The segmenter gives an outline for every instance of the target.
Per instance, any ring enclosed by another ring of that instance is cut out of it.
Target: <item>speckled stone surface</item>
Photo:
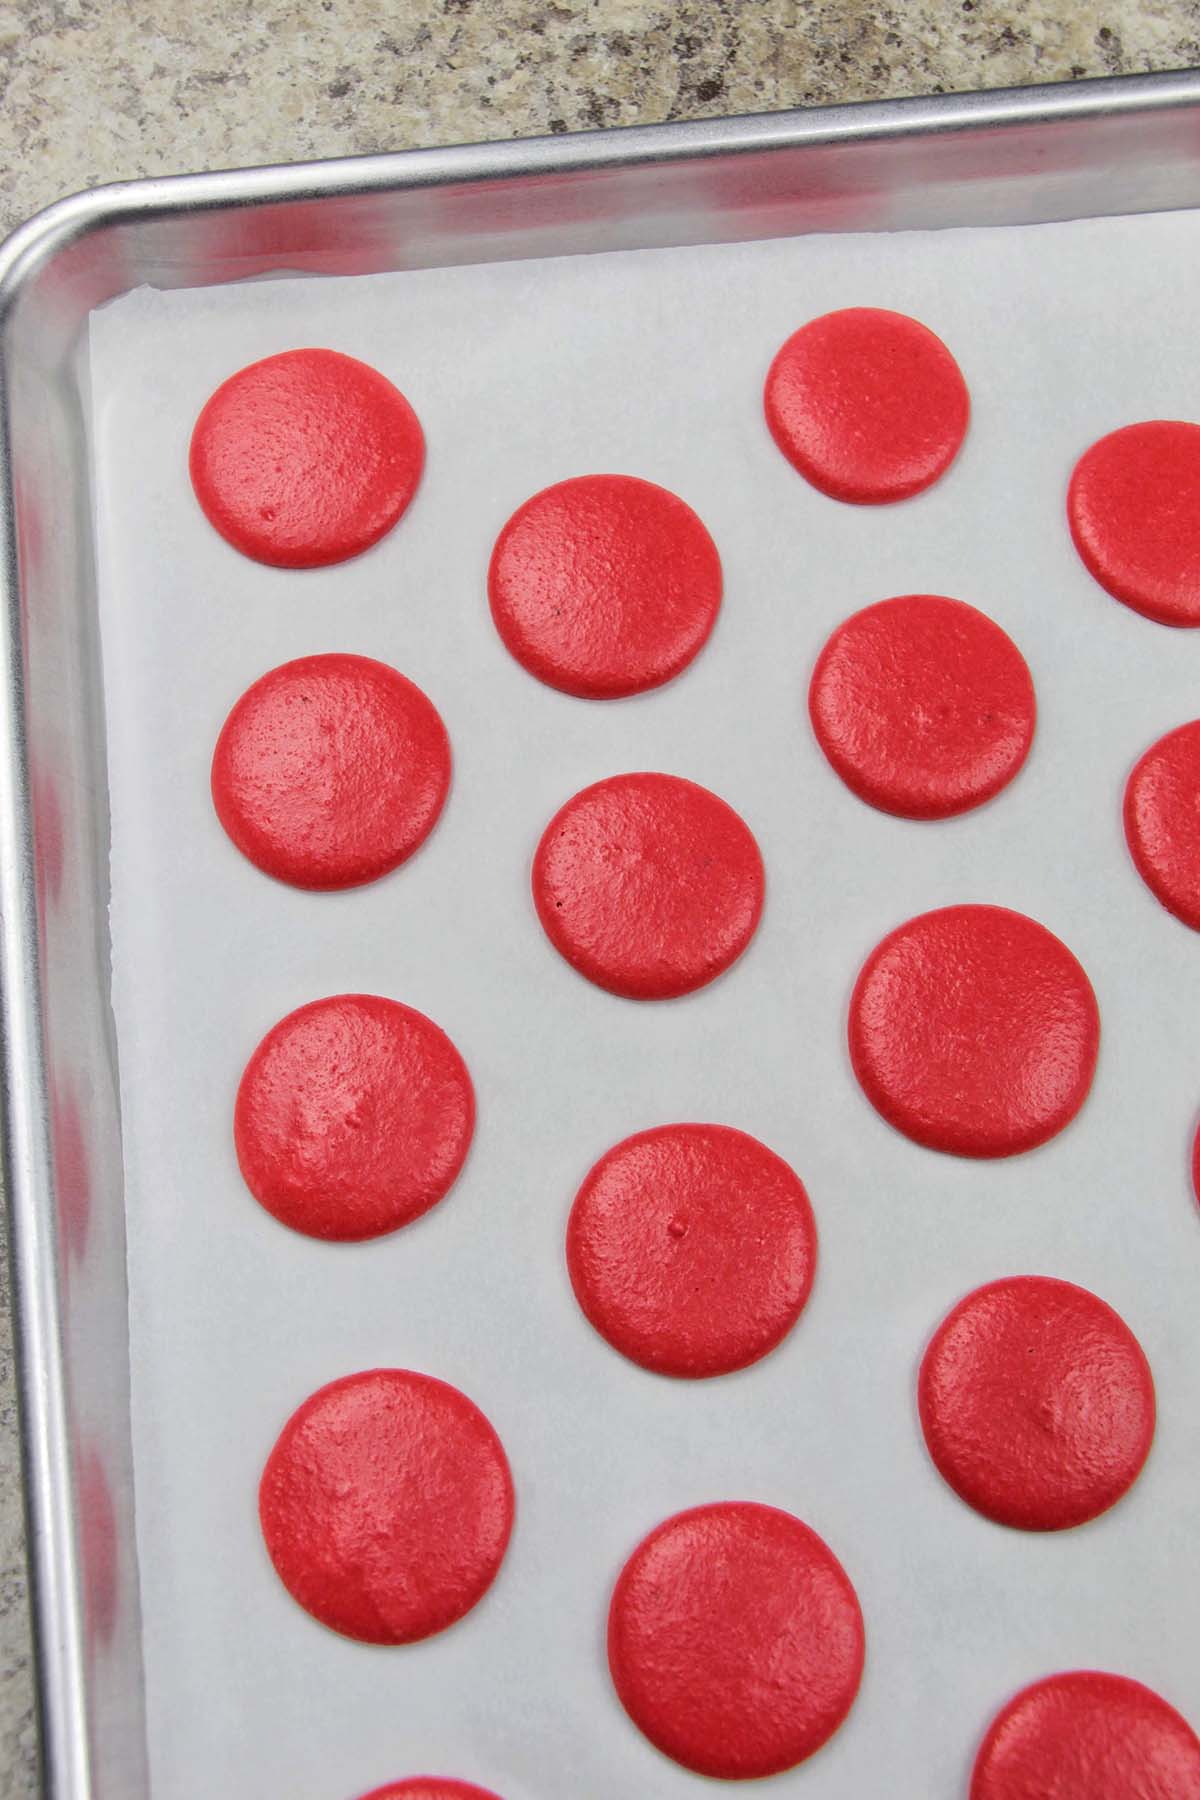
[[[64,193],[118,178],[792,106],[1180,67],[1200,63],[1200,0],[677,0],[212,0],[18,0],[0,6],[0,226],[9,227]],[[5,1295],[0,1310],[0,1800],[27,1800],[37,1792],[25,1598],[11,1349]]]

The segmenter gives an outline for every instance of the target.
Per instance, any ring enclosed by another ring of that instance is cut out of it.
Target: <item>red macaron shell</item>
[[[371,995],[341,995],[314,1001],[286,1016],[268,1032],[251,1057],[238,1089],[234,1121],[235,1143],[241,1172],[255,1198],[282,1223],[313,1237],[351,1241],[379,1236],[417,1219],[444,1197],[462,1168],[474,1131],[474,1090],[464,1062],[448,1036],[424,1015],[395,1001]]]
[[[663,1521],[633,1552],[617,1581],[609,1613],[608,1658],[617,1694],[635,1724],[660,1751],[694,1772],[725,1779],[755,1779],[787,1770],[816,1752],[841,1725],[857,1694],[865,1655],[863,1618],[851,1581],[824,1542],[807,1526],[787,1512],[747,1501],[700,1506]]]
[[[532,891],[539,918],[551,942],[575,969],[603,988],[631,999],[674,998],[708,984],[737,960],[750,942],[761,916],[765,886],[762,858],[754,837],[739,815],[715,794],[687,780],[658,772],[613,776],[575,794],[550,821],[539,844],[532,868]]]
[[[929,1148],[971,1157],[1002,1157],[1029,1150],[1060,1132],[1079,1111],[1090,1089],[1099,1049],[1099,1013],[1090,981],[1069,948],[1039,923],[1019,913],[991,905],[958,905],[923,914],[906,922],[884,938],[863,964],[851,999],[848,1037],[853,1068],[870,1102],[897,1129]]]
[[[405,397],[378,371],[352,357],[327,349],[304,348],[273,355],[235,373],[218,388],[200,412],[191,439],[189,468],[197,501],[216,530],[246,556],[273,566],[303,568],[339,563],[368,549],[395,525],[415,493],[424,464],[424,439],[418,419]]]
[[[454,1778],[418,1776],[382,1786],[361,1797],[361,1800],[500,1800],[493,1792]]]
[[[975,1761],[969,1800],[1200,1800],[1200,1741],[1182,1716],[1156,1693],[1131,1678],[1084,1669],[1052,1675],[1025,1688],[1012,1699],[991,1724]]]
[[[1126,840],[1134,864],[1147,886],[1164,907],[1192,929],[1200,931],[1200,719],[1171,730],[1149,747],[1132,770],[1125,789],[1123,815]]]
[[[219,735],[212,762],[211,791],[219,820],[236,847],[263,872],[292,885],[313,890],[343,889],[373,881],[406,861],[426,839],[440,815],[451,781],[451,751],[445,727],[434,706],[417,686],[389,666],[359,655],[327,654],[301,658],[270,671],[253,684],[233,707]]]
[[[1121,1498],[1140,1474],[1153,1440],[1156,1410],[1153,1377],[1137,1339],[1113,1309],[1089,1291],[1056,1279],[1029,1276],[1002,1279],[975,1290],[958,1303],[934,1334],[921,1365],[918,1387],[921,1424],[931,1458],[946,1481],[972,1507],[997,1523],[1033,1531],[1053,1531],[1076,1526],[1100,1515]]]
[[[1182,627],[1200,626],[1200,425],[1183,421],[1155,420],[1122,427],[1097,441],[1080,458],[1069,481],[1067,519],[1077,551],[1091,574],[1111,595],[1155,622]]]
[[[509,1468],[501,1443],[487,1419],[462,1392],[442,1381],[406,1370],[378,1369],[336,1380],[310,1396],[285,1425],[265,1466],[259,1494],[260,1519],[266,1547],[281,1581],[298,1604],[330,1629],[365,1643],[395,1645],[417,1641],[451,1626],[478,1603],[498,1573],[513,1526],[514,1498]]]
[[[712,632],[722,597],[722,570],[716,547],[698,516],[678,496],[650,482],[623,475],[591,475],[561,482],[528,499],[505,525],[497,541],[489,570],[489,596],[494,622],[511,655],[542,682],[581,698],[609,699],[641,692],[673,679],[694,658]]]
[[[1014,642],[989,617],[961,601],[936,595],[909,595],[881,601],[853,615],[834,631],[819,656],[810,685],[809,710],[816,739],[833,768],[856,794],[879,809],[911,819],[943,819],[991,800],[1018,773],[1029,751],[1036,723],[1036,700],[1030,672]]]
[[[794,1325],[808,1297],[817,1261],[816,1226],[804,1187],[787,1163],[751,1136],[723,1125],[675,1124],[644,1131],[614,1146],[591,1170],[574,1201],[567,1233],[567,1263],[576,1298],[593,1327],[616,1349],[639,1365],[667,1375],[695,1378],[718,1375],[752,1364],[773,1349]]]
[[[939,479],[955,458],[966,434],[970,411],[969,392],[954,357],[940,339],[916,319],[880,308],[854,307],[828,313],[799,328],[780,349],[767,376],[764,399],[767,422],[781,452],[812,485],[834,499],[861,504],[890,503],[915,495]]]

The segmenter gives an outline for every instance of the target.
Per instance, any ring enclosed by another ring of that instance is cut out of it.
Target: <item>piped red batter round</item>
[[[258,1499],[264,1541],[276,1571],[293,1598],[321,1623],[349,1637],[375,1644],[407,1644],[445,1629],[475,1607],[493,1581],[504,1556],[513,1524],[514,1498],[509,1466],[497,1435],[481,1411],[458,1389],[426,1375],[398,1369],[377,1369],[336,1380],[310,1396],[285,1425],[265,1466]]]
[[[314,1001],[289,1014],[269,1031],[252,1055],[240,1083],[235,1108],[235,1142],[241,1171],[255,1199],[292,1229],[323,1239],[360,1240],[390,1232],[422,1215],[446,1195],[463,1165],[474,1129],[474,1091],[464,1062],[447,1035],[426,1016],[398,1002],[372,995],[342,995]]]
[[[1078,461],[1070,481],[1067,505],[1068,523],[1077,551],[1091,574],[1111,595],[1147,617],[1170,626],[1200,626],[1200,425],[1188,422],[1159,420],[1125,426],[1094,443]]]
[[[1152,745],[1139,760],[1129,777],[1124,798],[1124,829],[1129,850],[1139,874],[1162,905],[1193,929],[1200,930],[1200,719],[1172,730]]]
[[[489,571],[489,598],[496,626],[511,655],[544,683],[582,698],[608,699],[655,688],[681,672],[705,643],[715,622],[722,594],[722,571],[716,547],[698,516],[678,496],[648,481],[621,475],[594,475],[564,481],[533,496],[508,521],[497,540]]]
[[[593,1326],[613,1347],[643,1367],[680,1378],[714,1376],[751,1364],[775,1347],[793,1326],[808,1298],[816,1265],[816,1228],[805,1188],[787,1163],[753,1137],[720,1124],[673,1124],[641,1132],[614,1146],[591,1170],[574,1201],[567,1232],[567,1264],[578,1303]]]
[[[659,999],[678,996],[711,982],[742,954],[757,928],[763,905],[765,877],[757,842],[739,815],[715,794],[689,781],[661,773],[635,773],[610,777],[577,793],[558,812],[544,831],[532,865],[532,891],[539,918],[550,940],[571,965],[601,987],[630,998]]]
[[[957,363],[943,342],[925,326],[904,314],[873,308],[847,308],[815,318],[791,336],[776,355],[767,378],[764,398],[768,425],[782,454],[817,488],[834,499],[863,504],[888,503],[910,497],[931,485],[945,472],[961,447],[969,422],[969,393]]]
[[[957,905],[918,915],[886,936],[866,960],[852,993],[848,1035],[852,1066],[869,1100],[890,1123],[914,1140],[935,1149],[978,1158],[1002,1157],[1034,1148],[1062,1130],[1080,1109],[1090,1088],[1099,1050],[1099,1012],[1088,976],[1070,950],[1043,926],[1021,914],[992,905]]]
[[[271,565],[298,568],[339,563],[369,548],[396,524],[416,491],[424,463],[424,438],[417,416],[401,392],[377,370],[343,353],[311,347],[272,355],[227,378],[203,407],[193,431],[188,464],[198,503],[217,531],[246,556]]]
[[[500,1800],[497,1795],[472,1784],[452,1778],[417,1776],[380,1787],[363,1796],[361,1800]]]
[[[941,819],[962,812],[991,798],[1015,776],[1029,752],[1036,720],[1036,699],[1028,667],[1013,641],[988,616],[959,600],[933,595],[910,595],[881,601],[854,614],[835,630],[817,660],[809,692],[810,717],[818,743],[834,769],[856,794],[881,810],[913,819]]]
[[[840,1726],[856,1696],[865,1657],[862,1613],[851,1581],[824,1542],[796,1517],[769,1506],[737,1502],[703,1506],[677,1514],[658,1526],[633,1553],[616,1583],[609,1614],[608,1657],[616,1692],[633,1721],[659,1750],[696,1773],[727,1779],[763,1778],[792,1767],[817,1751]]]
[[[1155,1394],[1150,1368],[1136,1338],[1114,1310],[1090,1292],[1061,1280],[1028,1276],[1000,1280],[976,1289],[959,1302],[935,1332],[922,1361],[918,1386],[920,1418],[929,1453],[942,1476],[969,1505],[1000,1524],[1036,1531],[1058,1530],[1082,1524],[1107,1510],[1126,1492],[1141,1471],[1151,1446],[1155,1424]]]
[[[1182,1716],[1155,1692],[1127,1677],[1089,1670],[1055,1674],[1025,1688],[996,1716],[985,1737],[974,1766],[969,1800],[1164,1800],[1200,1800],[1200,1741]]]
[[[211,775],[213,800],[220,821],[237,848],[266,873],[300,888],[323,890],[347,888],[375,880],[405,862],[429,835],[443,807],[452,774],[449,740],[439,714],[422,691],[390,666],[359,655],[328,654],[303,657],[274,669],[255,682],[234,706],[217,740]]]

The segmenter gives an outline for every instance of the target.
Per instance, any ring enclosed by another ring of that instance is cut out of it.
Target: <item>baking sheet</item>
[[[1056,1668],[1084,1664],[1133,1674],[1200,1720],[1200,1591],[1194,1504],[1200,1468],[1200,1217],[1188,1191],[1188,1150],[1200,1092],[1200,940],[1157,907],[1124,854],[1118,804],[1129,764],[1158,733],[1200,712],[1200,635],[1160,629],[1107,598],[1077,563],[1061,513],[1071,463],[1095,436],[1135,418],[1200,415],[1193,293],[1200,219],[1173,215],[978,232],[826,238],[125,297],[92,318],[93,422],[112,815],[114,997],[124,1103],[137,1513],[153,1793],[157,1800],[345,1800],[386,1779],[430,1769],[482,1782],[509,1800],[686,1800],[705,1784],[657,1754],[621,1712],[607,1677],[602,1636],[611,1582],[644,1531],[678,1507],[748,1497],[792,1509],[826,1538],[858,1587],[869,1637],[865,1683],[845,1727],[810,1763],[763,1786],[780,1800],[960,1797],[982,1729],[1014,1688]],[[384,1363],[430,1371],[464,1388],[498,1427],[516,1476],[517,1529],[498,1582],[468,1619],[426,1644],[384,1651],[336,1638],[298,1610],[272,1572],[256,1527],[256,1479],[279,1426],[304,1395],[334,1376]],[[845,1005],[860,961],[885,930],[919,910],[966,899],[1026,910],[1065,938],[1092,975],[1104,1017],[1099,1075],[1083,1115],[1048,1147],[1005,1163],[972,1163],[926,1151],[888,1129],[856,1088],[844,1046]],[[674,1383],[625,1363],[583,1321],[564,1273],[562,1234],[575,1187],[599,1153],[635,1129],[693,1117],[749,1129],[790,1161],[809,1187],[821,1236],[818,1282],[797,1330],[759,1367],[712,1383]],[[1159,1384],[1159,1435],[1143,1478],[1113,1513],[1078,1531],[1039,1538],[993,1526],[959,1502],[928,1463],[915,1417],[914,1369],[935,1322],[971,1285],[1014,1271],[1058,1274],[1100,1292],[1140,1336]],[[479,1091],[478,1131],[464,1175],[443,1205],[390,1240],[335,1248],[292,1235],[252,1202],[234,1160],[230,1110],[244,1060],[272,1022],[311,997],[359,989],[394,996],[432,1015],[461,1047]],[[265,879],[223,837],[207,795],[210,751],[228,708],[255,676],[292,656],[336,649],[381,657],[420,683],[444,715],[455,750],[455,782],[442,822],[411,864],[374,886],[337,896],[299,893]],[[727,589],[714,639],[680,680],[650,696],[593,705],[541,687],[505,653],[490,623],[483,583],[493,537],[515,506],[547,482],[598,469],[640,474],[681,493],[715,535]],[[621,1001],[578,978],[545,942],[528,899],[528,864],[543,824],[570,793],[605,774],[644,767],[686,775],[723,794],[757,833],[769,873],[765,919],[746,957],[709,990],[657,1006]],[[241,559],[201,518],[185,475],[189,427],[215,384],[254,357],[315,342],[365,358],[402,386],[430,444],[424,484],[400,528],[357,563],[303,574]],[[1016,637],[1039,686],[1039,736],[1018,781],[984,810],[932,826],[891,819],[858,802],[825,765],[806,722],[807,674],[830,628],[867,601],[920,589],[969,599]],[[917,501],[876,509],[839,506],[808,487],[775,451],[760,414],[762,376],[783,337],[809,316],[849,303],[912,311],[948,341],[973,392],[971,435],[950,475]]]

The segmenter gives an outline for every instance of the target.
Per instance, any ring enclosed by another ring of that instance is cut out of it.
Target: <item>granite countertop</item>
[[[64,193],[119,178],[851,100],[1200,65],[1200,0],[676,0],[274,0],[0,0],[0,227],[7,228]],[[0,1800],[26,1800],[37,1792],[12,1362],[6,1293],[0,1295]]]

